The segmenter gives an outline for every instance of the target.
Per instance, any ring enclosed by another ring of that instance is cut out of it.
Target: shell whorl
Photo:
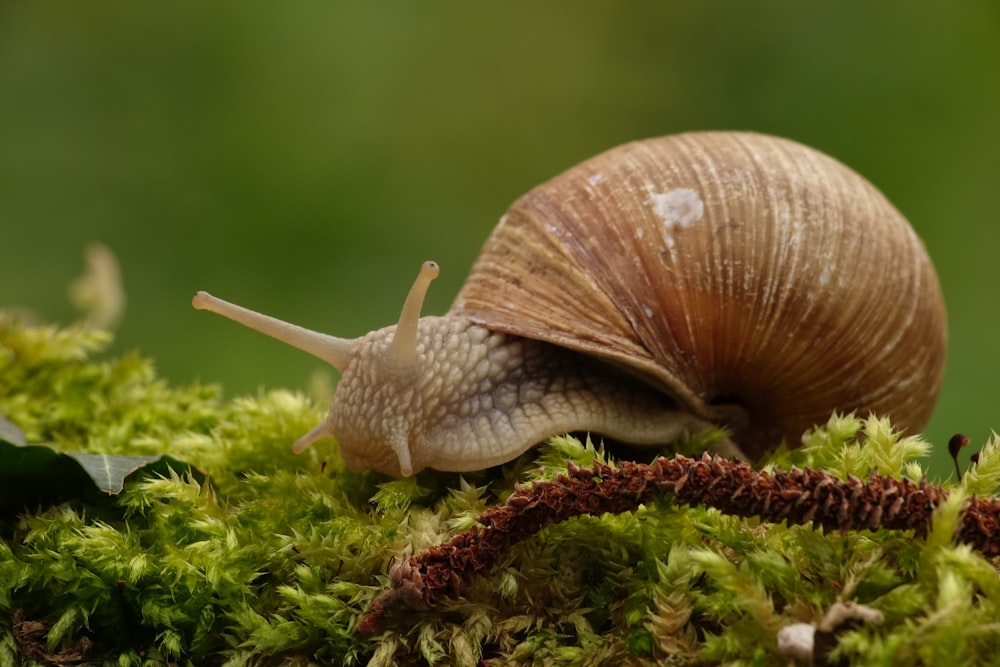
[[[751,133],[708,132],[675,135],[623,145],[586,161],[528,192],[511,206],[487,242],[450,311],[493,329],[549,342],[606,359],[658,385],[694,415],[724,421],[733,403],[746,412],[746,422],[733,424],[734,440],[753,459],[785,439],[794,447],[805,429],[824,421],[833,410],[887,413],[900,428],[920,429],[934,406],[942,378],[946,341],[944,305],[936,275],[922,243],[899,212],[868,181],[830,157],[792,141]]]

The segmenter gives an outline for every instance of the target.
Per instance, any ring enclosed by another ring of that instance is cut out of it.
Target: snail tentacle
[[[197,309],[213,312],[307,352],[327,362],[341,372],[346,367],[356,346],[356,340],[340,338],[295,325],[223,300],[204,291],[198,291],[192,300],[192,305]]]

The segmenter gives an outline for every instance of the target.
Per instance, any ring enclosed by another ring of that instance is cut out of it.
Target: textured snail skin
[[[192,301],[195,308],[213,311],[310,352],[334,365],[343,373],[328,417],[293,445],[298,453],[322,437],[335,436],[348,467],[356,471],[371,469],[395,476],[408,476],[427,467],[455,471],[475,470],[506,462],[554,434],[577,430],[591,431],[636,444],[670,443],[684,434],[702,431],[712,425],[679,408],[667,395],[603,362],[540,342],[489,330],[461,317],[417,317],[427,286],[438,270],[435,264],[427,261],[404,306],[399,325],[378,330],[355,340],[345,340],[304,329],[199,292]]]
[[[419,371],[403,382],[369,360],[384,358],[394,328],[379,330],[361,339],[357,355],[344,370],[327,422],[327,432],[335,435],[348,466],[354,470],[373,469],[393,475],[408,475],[427,467],[457,471],[477,470],[509,461],[532,446],[556,434],[572,431],[590,431],[637,444],[671,443],[686,432],[702,431],[711,425],[679,409],[667,396],[598,361],[540,342],[495,332],[457,317],[425,317],[420,320],[416,359]],[[371,443],[393,443],[388,447],[373,447]]]
[[[295,444],[297,452],[321,437],[334,436],[352,470],[370,468],[392,475],[410,475],[426,467],[462,472],[506,462],[551,436],[570,431],[590,431],[635,444],[662,444],[717,423],[729,427],[742,453],[755,459],[784,440],[794,447],[803,431],[839,410],[888,414],[899,427],[919,430],[928,419],[940,388],[946,345],[944,304],[930,259],[907,222],[872,185],[839,162],[795,142],[757,134],[719,132],[676,135],[627,144],[592,158],[530,191],[513,204],[489,238],[448,315],[419,318],[420,304],[438,266],[426,262],[408,297],[398,324],[351,341],[309,331],[199,293],[193,305],[217,312],[326,359],[343,373],[328,417]]]

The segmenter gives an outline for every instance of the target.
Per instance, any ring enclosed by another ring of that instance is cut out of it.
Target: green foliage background
[[[229,2],[211,3],[1,3],[0,19],[0,305],[27,305],[52,321],[72,319],[64,287],[81,269],[81,250],[88,240],[101,240],[117,251],[130,304],[115,344],[120,352],[137,348],[157,360],[160,372],[174,381],[222,381],[230,394],[305,385],[317,365],[311,358],[189,308],[189,297],[199,287],[323,331],[352,336],[392,321],[421,260],[434,257],[444,267],[427,312],[444,312],[494,221],[518,194],[583,158],[628,139],[694,129],[738,127],[789,136],[831,153],[872,179],[913,222],[938,266],[950,312],[951,348],[946,385],[927,437],[940,448],[958,430],[982,444],[997,425],[995,379],[1000,373],[1000,351],[994,343],[1000,292],[995,269],[1000,172],[1000,5],[993,1],[800,3],[785,0],[765,3],[710,2],[298,3]]]

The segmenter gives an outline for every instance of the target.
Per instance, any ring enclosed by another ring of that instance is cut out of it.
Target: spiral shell
[[[784,439],[794,447],[804,430],[827,419],[833,410],[889,415],[897,427],[919,430],[929,417],[941,384],[946,346],[945,310],[939,284],[925,248],[905,219],[871,183],[832,158],[792,141],[751,133],[711,132],[674,135],[626,144],[589,159],[523,195],[509,209],[484,246],[451,310],[491,329],[549,342],[600,358],[627,369],[660,388],[696,416],[728,424],[744,454],[755,459]]]

